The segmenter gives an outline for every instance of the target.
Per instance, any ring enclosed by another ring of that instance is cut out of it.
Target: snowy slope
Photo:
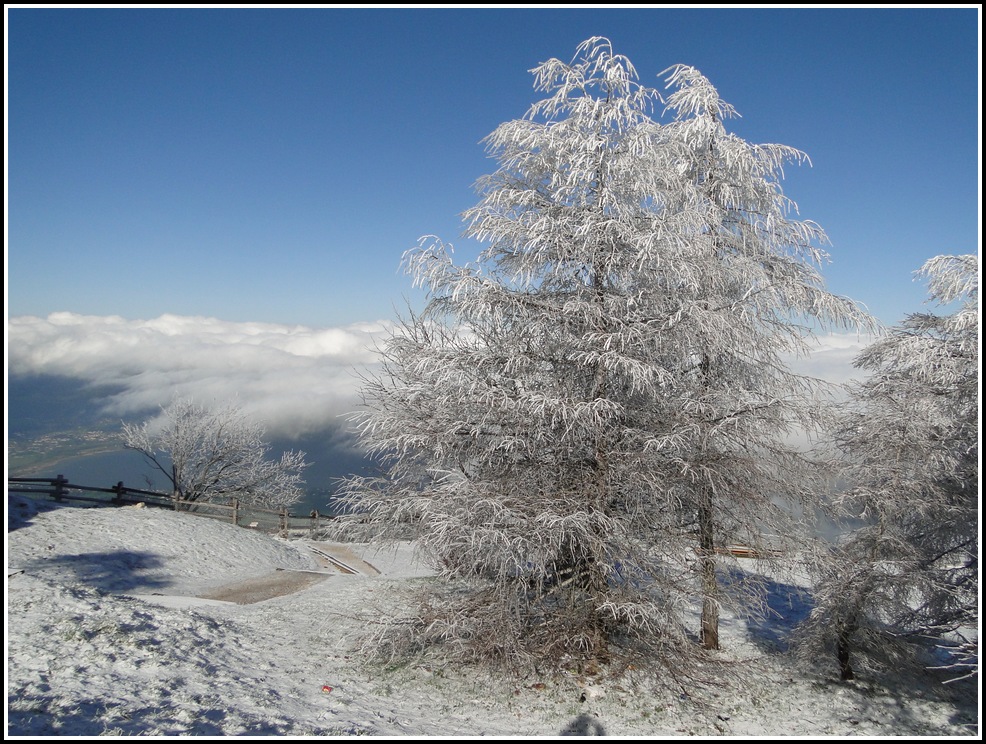
[[[499,680],[465,670],[438,669],[412,663],[389,669],[366,664],[352,649],[374,619],[395,611],[406,588],[428,580],[429,570],[415,561],[411,544],[381,554],[358,545],[347,548],[379,572],[339,573],[300,540],[286,541],[199,517],[154,509],[62,507],[40,512],[30,500],[10,498],[8,505],[7,649],[8,735],[277,735],[550,736],[586,733],[616,736],[917,735],[971,736],[978,733],[976,690],[929,686],[886,689],[864,681],[846,685],[832,679],[806,677],[755,641],[765,637],[737,620],[724,622],[725,658],[735,660],[736,680],[707,694],[701,704],[671,691],[655,692],[628,680]],[[300,573],[315,578],[296,592],[246,604],[199,598],[221,589]]]

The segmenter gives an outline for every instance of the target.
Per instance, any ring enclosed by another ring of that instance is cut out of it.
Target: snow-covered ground
[[[762,641],[777,629],[726,620],[723,657],[733,661],[734,678],[698,699],[640,687],[627,679],[496,679],[475,671],[435,668],[410,662],[390,669],[368,663],[353,649],[366,628],[399,604],[404,589],[429,580],[429,570],[415,561],[410,544],[382,554],[361,546],[321,546],[323,556],[306,540],[283,540],[208,519],[156,509],[52,507],[9,496],[7,556],[7,736],[89,735],[546,736],[577,734],[620,736],[890,736],[937,735],[979,737],[978,689],[973,684],[838,682],[832,677],[804,675]],[[275,596],[274,584],[292,592]]]

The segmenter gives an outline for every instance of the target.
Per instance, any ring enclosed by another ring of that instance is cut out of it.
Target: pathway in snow
[[[247,579],[201,593],[197,597],[205,599],[232,602],[236,604],[251,604],[294,593],[312,586],[334,575],[340,574],[355,575],[378,575],[380,571],[360,558],[346,545],[322,542],[308,544],[323,570],[315,571],[278,569],[268,575]]]

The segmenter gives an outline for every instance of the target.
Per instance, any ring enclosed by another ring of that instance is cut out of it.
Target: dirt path
[[[238,604],[250,604],[290,594],[307,588],[338,574],[375,575],[380,573],[375,567],[364,561],[345,545],[321,542],[308,545],[323,568],[321,571],[278,570],[265,576],[249,579],[214,589],[199,595],[199,598],[232,602]]]
[[[330,578],[331,574],[316,572],[280,570],[266,576],[246,580],[232,584],[198,595],[201,598],[232,602],[238,604],[250,604],[300,591]]]

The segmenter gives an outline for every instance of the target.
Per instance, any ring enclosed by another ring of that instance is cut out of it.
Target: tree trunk
[[[844,681],[853,680],[855,676],[850,661],[850,646],[847,632],[840,632],[837,643],[837,655],[840,671],[840,679]]]
[[[701,584],[703,599],[700,640],[704,648],[710,650],[720,649],[719,638],[719,606],[716,598],[718,591],[716,572],[714,529],[712,514],[712,501],[710,489],[707,486],[703,488],[701,497],[702,501],[698,511],[699,533],[699,555]]]
[[[855,676],[851,664],[850,656],[851,652],[851,640],[858,627],[856,619],[858,616],[854,612],[849,621],[841,624],[838,631],[836,647],[836,653],[840,671],[840,679],[844,681],[854,680]]]

